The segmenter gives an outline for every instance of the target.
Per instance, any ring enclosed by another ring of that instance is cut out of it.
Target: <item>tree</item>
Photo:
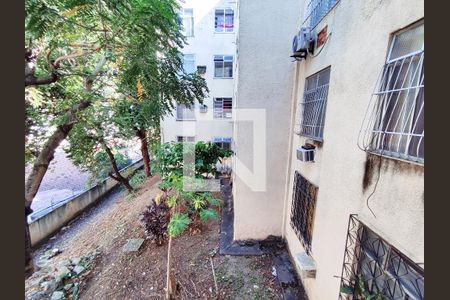
[[[129,182],[128,178],[124,177],[120,172],[117,159],[123,160],[123,156],[117,151],[120,147],[120,140],[117,139],[117,129],[111,121],[110,107],[109,103],[104,103],[101,101],[97,101],[90,107],[84,111],[79,121],[73,128],[68,137],[70,146],[64,150],[68,153],[74,164],[88,171],[100,180],[106,174],[124,186],[129,192],[133,192],[133,188]]]
[[[98,99],[105,100],[109,90],[117,90],[117,82],[110,84],[114,77],[122,78],[122,72],[127,66],[125,54],[135,47],[136,41],[162,55],[156,58],[164,60],[164,53],[175,53],[182,47],[184,40],[180,31],[180,23],[177,16],[178,4],[174,0],[28,0],[25,4],[26,17],[25,22],[26,33],[25,63],[26,113],[26,128],[25,135],[27,159],[33,162],[33,169],[26,181],[25,192],[25,236],[29,237],[26,217],[31,211],[31,204],[38,190],[56,149],[79,121],[80,115]],[[27,241],[26,265],[30,263],[29,258],[29,241]],[[32,134],[40,131],[32,129],[41,126],[40,134]],[[46,101],[32,101],[40,97]],[[39,112],[45,112],[45,116],[39,117]],[[41,147],[31,147],[36,144]]]
[[[172,113],[176,103],[191,106],[197,99],[201,104],[209,91],[204,79],[196,73],[187,74],[183,67],[183,60],[178,48],[158,48],[139,39],[132,43],[134,46],[127,49],[122,62],[123,68],[120,78],[119,91],[128,97],[116,104],[116,122],[126,135],[135,135],[140,139],[145,172],[147,176],[151,176],[150,161],[147,137],[147,130],[159,128],[161,119],[166,115]],[[172,25],[176,27],[177,23]]]

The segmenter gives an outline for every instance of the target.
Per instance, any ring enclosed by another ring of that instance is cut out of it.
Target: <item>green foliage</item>
[[[187,214],[181,213],[174,213],[171,217],[168,227],[168,231],[170,236],[174,237],[178,236],[186,230],[191,221]]]
[[[219,158],[220,157],[227,157],[231,155],[231,152],[222,149],[212,142],[206,142],[199,141],[194,145],[187,143],[163,143],[156,154],[157,168],[164,180],[176,176],[181,176],[183,173],[182,169],[183,167],[183,151],[189,153],[193,151],[193,147],[195,147],[195,175],[203,177],[208,176],[208,174],[217,175],[216,164]]]
[[[130,183],[132,187],[136,189],[137,188],[144,182],[146,177],[144,171],[142,170],[140,170],[136,172],[135,173],[130,179]]]
[[[202,221],[208,221],[210,219],[214,219],[218,217],[217,212],[216,210],[209,208],[207,209],[202,209],[199,214]]]
[[[355,286],[345,285],[341,287],[340,292],[347,295],[353,295],[357,297],[354,299],[365,300],[383,300],[385,299],[382,293],[379,291],[374,294],[367,290],[363,275],[359,273],[356,277],[354,285]]]
[[[102,123],[103,131],[108,126],[116,126],[115,138],[129,139],[135,135],[136,129],[154,128],[151,138],[152,142],[157,135],[160,119],[171,112],[176,102],[191,105],[196,99],[201,103],[208,92],[205,80],[197,74],[188,74],[184,72],[180,49],[184,47],[185,39],[181,31],[181,24],[178,14],[179,6],[176,0],[25,0],[25,7],[25,78],[45,78],[54,74],[54,83],[26,87],[26,162],[32,162],[42,148],[55,127],[67,123],[66,112],[83,101],[89,101],[95,107],[104,106],[108,111],[110,119]],[[93,114],[79,113],[72,124],[82,120],[88,124]],[[91,141],[79,151],[89,155],[86,150],[96,142]],[[93,129],[89,124],[87,131]],[[140,86],[140,93],[137,88],[138,82]],[[82,131],[79,125],[77,130]]]

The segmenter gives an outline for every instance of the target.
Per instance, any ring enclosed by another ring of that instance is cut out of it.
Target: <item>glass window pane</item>
[[[223,32],[225,27],[225,21],[224,10],[216,10],[215,13],[215,31],[218,32]]]
[[[215,67],[214,76],[217,77],[223,77],[224,75],[224,66],[223,62],[215,61]]]
[[[184,54],[183,59],[183,67],[186,73],[191,74],[189,73],[194,73],[196,70],[195,62],[195,58],[194,55],[190,54]]]
[[[230,77],[230,79],[233,75],[233,63],[228,61],[225,61],[224,64],[224,77]]]
[[[418,51],[422,49],[424,44],[424,24],[420,25],[402,32],[398,34],[394,37],[392,49],[389,59],[390,60]]]

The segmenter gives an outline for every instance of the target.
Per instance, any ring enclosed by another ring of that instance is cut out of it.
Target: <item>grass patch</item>
[[[138,170],[130,179],[129,181],[131,186],[135,189],[136,189],[144,182],[146,177],[144,171],[142,170]]]

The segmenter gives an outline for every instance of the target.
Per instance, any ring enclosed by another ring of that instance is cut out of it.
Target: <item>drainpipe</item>
[[[289,196],[290,180],[290,176],[292,164],[292,149],[294,134],[295,119],[297,106],[298,83],[299,69],[300,69],[299,62],[296,62],[295,67],[293,79],[292,89],[291,96],[291,111],[289,133],[288,150],[288,162],[285,177],[285,182],[286,182],[285,186],[284,197],[283,218],[281,231],[282,233],[281,235],[284,240],[285,237],[286,227],[286,223],[288,212],[287,210],[289,201],[288,196]]]

